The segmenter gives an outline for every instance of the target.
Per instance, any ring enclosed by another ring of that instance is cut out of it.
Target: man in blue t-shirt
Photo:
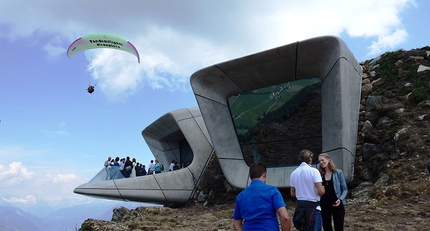
[[[266,184],[266,166],[261,163],[254,163],[250,166],[249,175],[252,180],[251,184],[238,195],[236,199],[236,203],[233,218],[233,226],[235,230],[256,230],[260,231],[265,230],[279,230],[278,215],[280,219],[281,227],[283,231],[290,231],[291,227],[291,221],[284,201],[281,194],[277,188]]]

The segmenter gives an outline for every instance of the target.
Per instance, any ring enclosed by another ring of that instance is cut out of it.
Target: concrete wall
[[[355,58],[346,45],[340,38],[332,36],[324,36],[301,41],[207,67],[196,72],[191,77],[190,82],[222,169],[229,183],[238,188],[245,188],[250,182],[248,175],[249,167],[245,162],[236,134],[227,103],[228,97],[251,90],[291,81],[309,78],[320,78],[322,82],[322,150],[330,155],[338,167],[343,170],[348,181],[352,180],[356,145],[361,85],[361,68]],[[268,169],[267,183],[281,188],[289,186],[289,176],[296,166],[291,167],[276,167]]]

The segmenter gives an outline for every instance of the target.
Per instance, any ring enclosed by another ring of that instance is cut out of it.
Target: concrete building
[[[282,188],[289,187],[289,175],[300,163],[295,162],[301,149],[310,149],[316,156],[321,152],[328,153],[337,166],[344,171],[348,182],[353,176],[358,124],[362,69],[346,45],[339,37],[323,36],[294,43],[218,64],[199,70],[191,76],[191,84],[223,172],[230,184],[237,188],[245,188],[250,182],[248,175],[250,162],[257,160],[268,163],[267,183]],[[305,124],[290,123],[287,127],[289,118],[299,123],[305,118],[298,114],[301,105],[306,105],[307,110],[320,107],[320,122],[312,118]],[[289,115],[275,117],[276,111],[258,111],[265,101],[256,96],[267,97],[267,101],[272,100],[272,104]],[[274,144],[272,136],[276,136],[276,126],[283,128],[278,142]],[[315,132],[308,131],[302,136],[299,131],[316,125]],[[238,107],[230,107],[236,100],[247,96]],[[241,123],[236,123],[237,119],[248,116],[252,117]],[[282,146],[284,154],[272,149],[277,146]],[[283,97],[283,105],[276,105],[275,101]],[[309,104],[300,101],[303,97],[312,100]],[[271,153],[281,157],[272,161]],[[303,138],[313,142],[302,142]],[[266,127],[274,127],[265,131]],[[266,119],[266,114],[272,117]],[[288,95],[289,88],[292,92]],[[290,130],[294,135],[289,135]]]

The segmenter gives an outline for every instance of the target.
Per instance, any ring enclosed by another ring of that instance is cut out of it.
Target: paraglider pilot
[[[90,85],[89,85],[87,89],[88,93],[92,94],[94,91],[94,86]]]

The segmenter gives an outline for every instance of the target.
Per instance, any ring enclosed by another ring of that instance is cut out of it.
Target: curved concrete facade
[[[245,162],[230,113],[227,102],[228,98],[233,95],[290,81],[316,77],[321,79],[322,109],[322,151],[328,153],[339,168],[344,171],[347,181],[352,180],[357,136],[362,70],[357,61],[346,45],[340,38],[331,36],[323,36],[302,41],[207,67],[196,72],[191,77],[191,85],[210,136],[222,169],[227,180],[236,188],[246,188],[250,182],[248,175],[249,167]],[[289,187],[290,174],[297,166],[268,168],[267,183],[280,188]]]
[[[132,178],[126,178],[95,182],[91,182],[81,185],[74,190],[75,193],[102,198],[166,204],[182,204],[189,200],[194,194],[196,187],[203,172],[214,150],[200,112],[197,107],[192,107],[173,111],[164,115],[145,128],[142,132],[143,137],[156,158],[165,165],[165,171],[162,173]],[[185,168],[168,172],[168,167],[172,159],[179,159],[179,142],[185,138],[194,154],[194,157],[190,165]]]

